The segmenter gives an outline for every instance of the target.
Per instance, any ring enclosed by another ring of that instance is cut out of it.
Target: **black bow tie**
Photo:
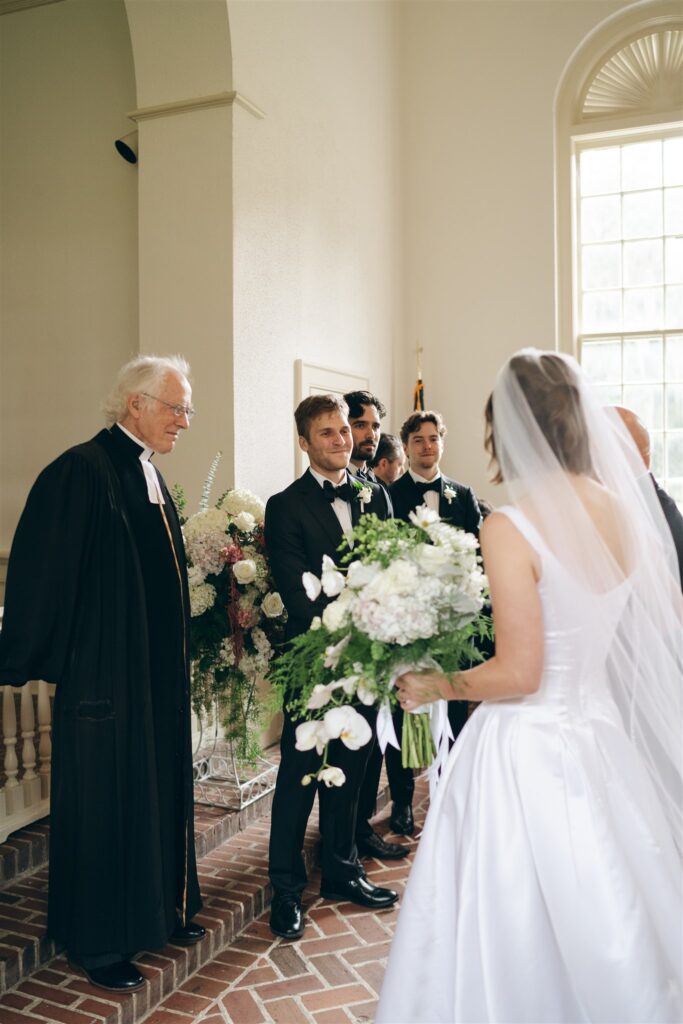
[[[440,477],[435,480],[427,483],[415,482],[415,485],[421,497],[423,497],[428,491],[435,491],[440,493],[441,489]]]
[[[348,481],[339,486],[333,485],[331,481],[327,479],[323,483],[323,492],[331,504],[336,499],[348,502],[353,498],[356,490]]]

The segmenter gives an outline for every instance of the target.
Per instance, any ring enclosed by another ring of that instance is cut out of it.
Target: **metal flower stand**
[[[278,767],[260,755],[254,763],[245,764],[236,758],[231,742],[223,737],[220,728],[220,715],[218,707],[214,705],[213,723],[208,722],[204,715],[193,717],[193,748],[193,767],[195,802],[204,804],[241,810],[274,791]]]

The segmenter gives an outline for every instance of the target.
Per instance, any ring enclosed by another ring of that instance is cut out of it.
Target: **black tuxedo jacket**
[[[441,475],[439,482],[440,486],[439,513],[443,521],[472,533],[478,537],[481,518],[481,513],[475,496],[472,490],[464,485]],[[395,517],[409,522],[409,513],[425,502],[408,470],[389,488]],[[448,486],[455,492],[455,496],[449,501],[444,492]]]
[[[672,535],[677,555],[682,588],[683,590],[683,518],[675,501],[660,486],[655,478],[651,475],[655,490]]]
[[[308,570],[320,578],[323,554],[339,563],[340,553],[337,549],[343,540],[343,531],[333,508],[316,479],[309,470],[283,491],[271,497],[267,503],[265,517],[265,541],[273,577],[288,614],[286,640],[306,631],[315,615],[320,615],[329,600],[323,593],[312,603],[307,596],[302,583],[302,574]],[[362,514],[373,513],[382,519],[391,517],[390,503],[378,484],[364,482],[372,491],[372,498],[362,512],[360,500],[355,497],[351,500],[352,525],[356,526]]]

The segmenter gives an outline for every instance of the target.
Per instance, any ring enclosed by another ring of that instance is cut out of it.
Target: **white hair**
[[[147,391],[154,392],[168,373],[180,374],[190,381],[190,365],[181,355],[162,356],[148,355],[138,355],[125,364],[119,371],[112,389],[102,405],[107,428],[118,422],[125,416],[127,409],[127,400],[130,395]]]

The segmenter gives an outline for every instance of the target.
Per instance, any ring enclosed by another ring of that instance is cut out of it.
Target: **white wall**
[[[64,449],[93,435],[103,425],[98,406],[120,364],[137,350],[137,170],[123,161],[114,150],[114,140],[131,129],[124,113],[135,106],[135,87],[128,27],[122,1],[68,0],[0,17],[0,481],[0,553],[8,548],[29,488],[38,471]]]
[[[399,334],[397,266],[398,227],[397,116],[395,81],[395,5],[369,2],[281,2],[229,0],[234,88],[267,114],[262,121],[234,106],[234,300],[235,480],[265,497],[290,483],[294,476],[293,438],[294,360],[298,359],[368,376],[373,390],[391,406],[393,345]]]
[[[444,466],[447,473],[471,485],[484,497],[501,500],[487,480],[486,458],[482,446],[482,410],[499,366],[519,347],[555,348],[553,99],[567,60],[593,27],[624,4],[603,0],[419,0],[400,4],[401,49],[400,86],[402,158],[405,186],[402,198],[405,338],[396,414],[400,417],[409,413],[415,364],[412,348],[417,337],[425,347],[423,362],[427,405],[441,410],[449,428]]]

